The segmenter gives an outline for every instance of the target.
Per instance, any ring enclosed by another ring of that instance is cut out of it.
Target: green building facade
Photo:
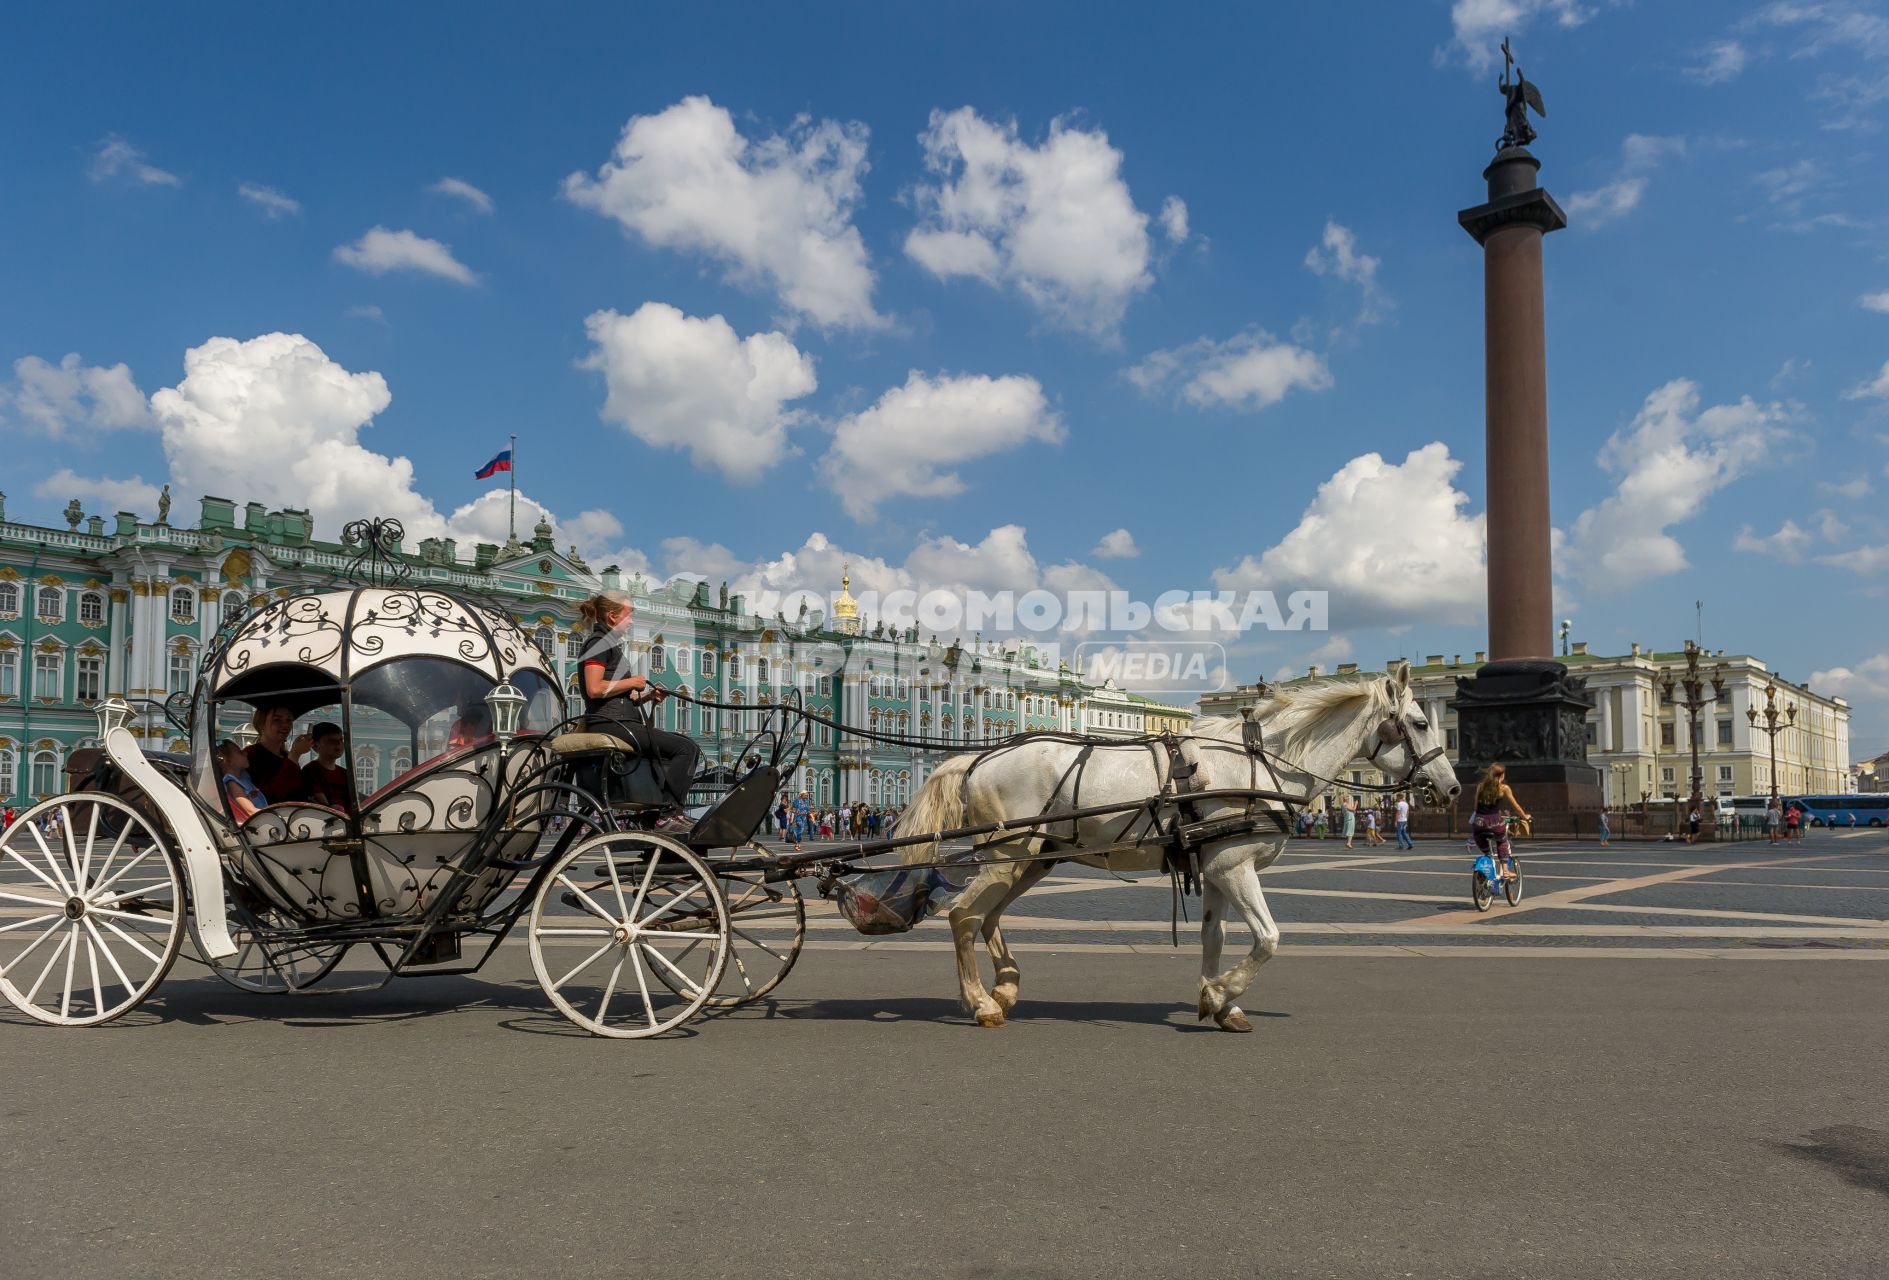
[[[108,520],[68,505],[65,529],[10,522],[0,493],[0,805],[22,806],[65,789],[65,760],[97,739],[96,705],[114,694],[141,708],[133,730],[153,750],[187,749],[158,704],[191,689],[204,650],[225,618],[268,599],[329,587],[353,562],[350,548],[315,539],[308,512],[205,496],[194,528],[169,523],[167,497],[155,522],[123,511]],[[964,744],[1032,728],[1082,731],[1103,693],[1027,645],[930,641],[863,620],[845,582],[827,610],[762,618],[727,588],[681,578],[659,586],[588,567],[573,549],[559,551],[542,523],[529,541],[477,545],[467,560],[451,539],[426,539],[400,552],[414,584],[467,591],[501,603],[523,622],[572,690],[584,635],[577,605],[601,587],[626,590],[635,600],[634,648],[651,679],[710,701],[763,707],[798,689],[805,707],[830,720],[892,734]],[[941,751],[847,737],[816,723],[811,746],[792,784],[820,802],[902,806],[944,755]],[[656,710],[660,725],[695,738],[714,782],[730,780],[762,717],[669,700]],[[364,796],[411,766],[406,743],[352,743],[351,766]]]

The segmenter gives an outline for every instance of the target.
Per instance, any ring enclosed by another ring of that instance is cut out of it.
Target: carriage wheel
[[[768,884],[760,871],[732,871],[716,868],[728,912],[730,927],[730,957],[719,984],[707,1002],[709,1008],[733,1008],[755,1001],[778,987],[797,963],[806,937],[806,902],[796,881]],[[659,970],[657,976],[670,986],[669,974]],[[757,852],[767,853],[758,846],[749,846]]]
[[[178,860],[158,831],[127,802],[104,792],[61,796],[27,809],[0,837],[0,991],[17,1008],[39,1021],[66,1026],[98,1025],[136,1007],[171,969],[185,934],[186,898]],[[49,833],[38,829],[44,819],[57,824]]]
[[[535,974],[556,1007],[579,1026],[604,1037],[637,1038],[657,1035],[681,1025],[710,1002],[722,980],[730,945],[729,917],[717,878],[694,852],[662,836],[640,831],[599,834],[577,845],[548,868],[538,883],[528,923],[528,942]]]
[[[312,986],[333,971],[348,950],[346,944],[298,945],[283,955],[281,947],[266,951],[261,937],[246,917],[261,925],[264,937],[270,928],[286,926],[288,920],[274,908],[240,911],[226,894],[225,900],[230,934],[238,949],[233,957],[211,960],[196,935],[194,918],[191,937],[197,951],[214,974],[228,984],[246,992],[271,994],[298,991]]]

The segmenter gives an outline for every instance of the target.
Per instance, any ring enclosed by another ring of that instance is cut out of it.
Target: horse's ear
[[[1391,670],[1390,691],[1393,696],[1397,696],[1408,689],[1410,678],[1410,664],[1406,661],[1400,661]]]

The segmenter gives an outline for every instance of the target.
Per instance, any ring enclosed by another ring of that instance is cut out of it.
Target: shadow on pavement
[[[1788,1154],[1824,1167],[1858,1188],[1889,1197],[1889,1133],[1858,1125],[1838,1125],[1812,1131],[1800,1142],[1778,1144],[1779,1149]]]
[[[955,998],[888,998],[884,999],[768,1000],[723,1015],[776,1017],[799,1020],[860,1021],[891,1023],[914,1021],[971,1026],[972,1021]],[[1027,999],[1008,1014],[1010,1023],[1075,1023],[1091,1025],[1166,1025],[1179,1032],[1207,1031],[1222,1034],[1211,1022],[1197,1023],[1192,1008],[1171,1002],[1031,1001]],[[1288,1018],[1289,1013],[1247,1009],[1252,1018]]]

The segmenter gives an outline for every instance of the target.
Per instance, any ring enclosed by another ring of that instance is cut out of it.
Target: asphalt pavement
[[[183,964],[145,1007],[108,1027],[68,1032],[0,1015],[8,1194],[0,1198],[0,1266],[19,1277],[686,1275],[704,1277],[1720,1276],[1879,1276],[1889,1239],[1889,951],[1871,883],[1889,871],[1882,845],[1829,839],[1779,867],[1771,849],[1620,847],[1556,880],[1531,856],[1531,897],[1561,893],[1576,930],[1712,929],[1713,936],[1612,933],[1493,935],[1508,907],[1465,922],[1460,849],[1420,849],[1413,861],[1313,870],[1334,852],[1299,846],[1268,882],[1287,942],[1244,1003],[1258,1029],[1245,1037],[1202,1028],[1193,1013],[1197,951],[1166,949],[1165,887],[1075,889],[1018,905],[1028,935],[1022,1003],[1005,1029],[979,1030],[959,1010],[939,924],[869,950],[825,927],[776,999],[651,1042],[586,1038],[553,1014],[513,944],[478,978],[406,979],[378,992],[289,997],[244,995]],[[1349,899],[1312,892],[1337,874],[1384,911],[1356,923],[1332,918]],[[1638,900],[1677,884],[1697,891],[1672,909]],[[1776,871],[1776,892],[1754,914],[1746,890]],[[1435,919],[1436,936],[1383,931]],[[1771,915],[1848,921],[1829,925],[1775,923]]]

